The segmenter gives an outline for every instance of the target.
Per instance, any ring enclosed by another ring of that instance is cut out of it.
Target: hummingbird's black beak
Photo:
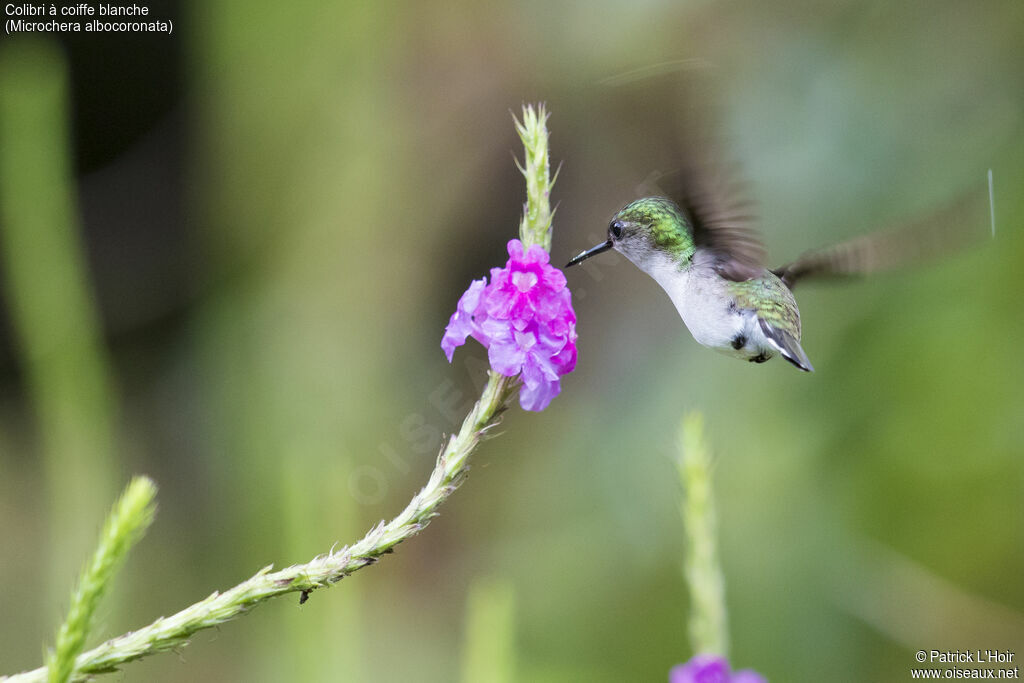
[[[601,253],[613,247],[613,241],[609,238],[607,241],[597,245],[588,250],[582,252],[567,263],[566,268],[577,264],[591,257]]]

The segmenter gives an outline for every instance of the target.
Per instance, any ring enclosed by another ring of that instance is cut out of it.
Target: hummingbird
[[[826,248],[809,251],[781,268],[769,269],[764,266],[765,250],[750,217],[749,203],[733,199],[734,183],[710,181],[692,169],[675,174],[681,179],[673,196],[645,196],[624,206],[609,221],[606,240],[569,260],[567,268],[614,248],[651,277],[665,290],[695,340],[708,348],[755,363],[763,363],[778,355],[799,369],[808,373],[815,370],[801,344],[801,316],[792,290],[798,281],[813,277],[860,274],[904,264],[910,260],[946,250],[958,240],[949,228],[963,232],[963,224],[977,209],[968,194],[921,219],[906,222],[895,230],[879,232]]]
[[[766,252],[755,224],[753,203],[749,201],[736,164],[723,149],[717,116],[719,97],[713,66],[701,60],[683,60],[644,67],[603,81],[610,89],[606,108],[621,120],[621,126],[643,133],[638,145],[676,166],[675,172],[651,176],[644,185],[655,188],[621,208],[609,221],[606,240],[569,260],[567,268],[610,250],[618,251],[662,286],[696,341],[719,352],[758,364],[780,356],[803,372],[815,370],[802,346],[801,315],[792,289],[806,279],[859,275],[890,268],[897,268],[954,250],[984,234],[964,228],[983,215],[980,194],[968,190],[940,207],[884,229],[829,247],[809,251],[774,270],[765,266]],[[991,169],[987,196],[993,236],[995,231]]]

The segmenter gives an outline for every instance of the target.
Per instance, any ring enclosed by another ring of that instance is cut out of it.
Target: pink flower
[[[703,654],[695,656],[686,663],[673,667],[669,674],[669,683],[766,683],[766,679],[759,674],[751,670],[743,670],[733,673],[725,657]]]
[[[572,371],[576,362],[576,319],[565,277],[560,270],[550,265],[548,253],[536,244],[525,250],[520,241],[513,239],[507,245],[509,260],[503,268],[492,268],[489,285],[485,279],[473,281],[460,299],[445,331],[441,345],[450,363],[455,348],[462,345],[470,335],[487,348],[490,365],[497,372],[508,377],[521,376],[520,404],[525,410],[542,411],[560,391],[559,377]]]

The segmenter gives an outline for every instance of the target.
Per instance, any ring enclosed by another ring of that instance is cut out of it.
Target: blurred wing
[[[680,70],[662,70],[624,81],[635,88],[639,79],[645,87],[657,90],[667,99],[671,120],[665,127],[662,144],[668,147],[670,172],[657,174],[644,183],[655,190],[647,193],[668,196],[683,209],[691,220],[696,245],[714,254],[716,271],[729,280],[742,281],[761,276],[764,270],[765,250],[755,227],[754,204],[748,198],[745,185],[740,179],[738,164],[729,162],[714,119],[721,107],[715,105],[717,94],[708,65],[694,67],[690,62],[684,62],[685,68]],[[628,98],[636,102],[636,95]]]
[[[870,234],[836,245],[807,252],[788,264],[772,271],[791,289],[799,280],[860,275],[928,261],[964,248],[988,235],[986,219],[989,215],[988,198],[980,192],[967,192],[942,207],[888,229]]]
[[[706,154],[704,160],[691,161],[698,150],[708,151],[705,142],[699,146],[689,145],[684,148],[690,162],[676,171],[660,176],[652,182],[684,210],[691,222],[695,244],[713,254],[717,273],[730,280],[743,281],[760,276],[764,270],[765,251],[755,226],[753,202],[747,199],[744,186],[736,179],[737,173],[713,160],[711,154]]]

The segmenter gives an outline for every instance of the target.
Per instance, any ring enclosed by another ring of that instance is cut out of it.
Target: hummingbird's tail
[[[801,370],[807,372],[813,372],[814,368],[799,342],[793,335],[786,331],[775,328],[763,319],[758,319],[762,331],[768,340],[779,352],[785,359]]]

